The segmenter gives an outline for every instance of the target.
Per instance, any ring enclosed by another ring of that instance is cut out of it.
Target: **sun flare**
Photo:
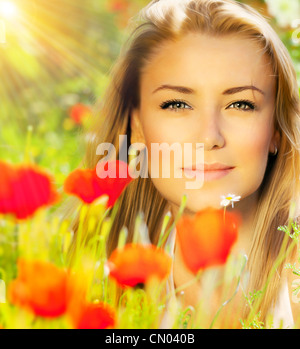
[[[10,1],[0,1],[0,17],[2,17],[5,19],[11,19],[17,16],[18,10],[16,4]]]

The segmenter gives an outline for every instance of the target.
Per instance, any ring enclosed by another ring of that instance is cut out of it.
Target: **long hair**
[[[219,37],[230,34],[240,35],[258,44],[264,54],[269,57],[276,82],[276,95],[274,115],[274,128],[279,131],[281,139],[279,153],[275,156],[269,156],[265,177],[260,187],[259,200],[255,217],[253,239],[249,257],[248,265],[251,276],[249,290],[260,290],[265,284],[280,250],[285,233],[277,230],[278,226],[287,224],[290,214],[290,204],[299,200],[299,177],[300,111],[299,94],[296,76],[292,61],[287,50],[274,30],[265,18],[250,6],[231,0],[154,0],[139,13],[131,35],[122,48],[120,55],[111,72],[110,83],[102,100],[97,117],[92,128],[83,165],[88,168],[94,168],[101,157],[96,154],[97,146],[104,142],[113,143],[119,154],[119,135],[127,135],[130,144],[131,131],[130,127],[131,111],[140,105],[140,77],[144,66],[166,41],[175,40],[190,32],[203,33]],[[167,202],[155,188],[150,178],[139,177],[129,184],[120,197],[117,217],[112,226],[108,243],[108,255],[117,245],[119,233],[124,225],[129,231],[128,240],[132,239],[136,214],[142,211],[148,228],[151,241],[157,243],[160,227],[168,206]],[[264,318],[278,296],[280,278],[275,276],[270,283],[260,308],[262,318]],[[281,263],[275,275],[280,275],[283,267]]]

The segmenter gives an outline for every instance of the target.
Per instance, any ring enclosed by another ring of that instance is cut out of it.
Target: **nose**
[[[200,116],[201,121],[199,126],[200,130],[199,141],[204,144],[204,150],[207,151],[224,147],[225,143],[225,139],[222,132],[221,125],[220,114],[209,112],[204,117]]]

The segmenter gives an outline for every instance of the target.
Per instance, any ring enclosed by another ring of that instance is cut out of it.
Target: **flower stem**
[[[189,281],[179,287],[175,289],[175,294],[178,294],[179,293],[188,287],[194,284],[200,280],[200,277],[202,273],[202,271],[199,271],[194,278],[193,278]]]
[[[30,156],[31,140],[32,136],[33,128],[30,124],[27,128],[26,142],[24,156],[24,162],[28,163],[32,162],[30,160]]]
[[[248,259],[246,255],[244,255],[244,261],[242,267],[241,272],[238,278],[237,285],[234,292],[230,298],[224,302],[222,304],[219,309],[218,309],[216,314],[213,319],[209,328],[209,329],[213,329],[212,328],[220,312],[223,308],[225,306],[232,300],[237,293],[239,288],[241,279],[241,275],[242,275],[245,269]]]
[[[166,233],[162,236],[161,237],[159,242],[157,246],[159,247],[163,246],[168,237],[171,232],[175,227],[178,221],[183,213],[184,209],[186,205],[187,197],[188,196],[184,195],[183,196],[179,210],[175,219],[173,223]]]

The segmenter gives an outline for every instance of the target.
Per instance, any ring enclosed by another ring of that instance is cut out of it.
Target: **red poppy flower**
[[[145,284],[153,277],[157,278],[161,281],[165,279],[169,274],[171,270],[172,261],[171,257],[162,250],[153,245],[143,245],[130,243],[124,246],[124,248],[114,250],[109,259],[108,264],[110,271],[110,277],[114,278],[118,282],[120,286],[124,287],[128,286],[133,287],[139,284]]]
[[[236,240],[238,235],[238,229],[240,222],[240,217],[231,212],[226,212],[224,219],[224,210],[218,210],[209,209],[200,211],[193,217],[183,215],[178,222],[176,226],[178,239],[184,261],[189,269],[195,273],[202,269],[209,267],[209,266],[220,265],[225,263],[232,247]]]
[[[64,314],[67,308],[68,296],[68,273],[63,269],[61,269],[50,263],[41,261],[30,261],[23,259],[18,259],[18,277],[9,284],[8,295],[11,303],[19,306],[28,308],[36,315],[49,318],[52,318],[60,316]]]
[[[86,303],[81,308],[79,317],[75,321],[74,327],[77,329],[101,329],[114,328],[116,323],[116,315],[114,309],[107,304],[103,303]]]
[[[110,4],[109,9],[110,11],[115,12],[123,12],[128,10],[129,6],[129,1],[127,0],[113,0],[108,4]]]
[[[84,118],[85,118],[91,115],[92,112],[90,107],[80,103],[78,103],[71,107],[69,111],[69,114],[72,120],[77,124],[81,124]]]
[[[76,196],[86,203],[90,204],[91,203],[103,195],[108,195],[109,199],[106,206],[112,207],[120,195],[125,188],[132,180],[131,176],[129,175],[129,171],[127,163],[118,160],[116,161],[110,161],[98,167],[99,171],[95,169],[77,169],[70,174],[65,181],[64,186],[65,192]],[[124,178],[120,178],[120,173],[124,173]],[[109,174],[105,179],[104,173]]]
[[[77,271],[76,273],[69,273],[68,302],[67,311],[66,315],[68,316],[73,328],[80,329],[97,329],[114,328],[116,321],[116,314],[113,308],[111,308],[107,303],[91,303],[86,300],[87,294],[87,285],[89,285],[88,277],[86,273]]]
[[[38,166],[30,164],[14,165],[1,161],[0,162],[0,213],[5,214],[14,214],[17,218],[22,219],[30,217],[41,207],[51,205],[57,202],[59,198],[59,195],[54,186],[52,177],[48,174],[41,170]]]

